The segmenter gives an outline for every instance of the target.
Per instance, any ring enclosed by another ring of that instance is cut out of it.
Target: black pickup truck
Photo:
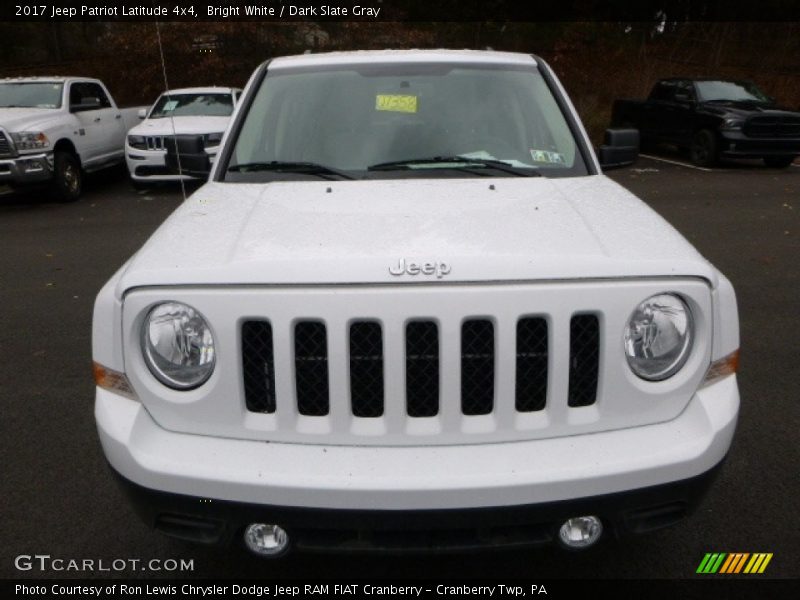
[[[767,166],[780,168],[789,166],[800,153],[800,113],[778,107],[773,99],[765,94],[750,82],[713,79],[691,79],[671,78],[658,81],[646,100],[615,100],[612,113],[612,126],[638,128],[643,144],[668,143],[688,152],[692,162],[700,166],[712,166],[720,157],[735,158],[761,158]]]

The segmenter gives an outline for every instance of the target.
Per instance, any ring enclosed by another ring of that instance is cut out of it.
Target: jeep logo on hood
[[[407,262],[406,259],[400,258],[397,264],[389,267],[390,274],[394,276],[401,276],[405,274],[412,275],[435,275],[440,279],[451,272],[451,267],[448,263],[439,261],[411,262]]]

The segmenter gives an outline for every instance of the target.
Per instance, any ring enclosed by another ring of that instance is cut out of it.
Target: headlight
[[[671,377],[684,365],[690,352],[693,340],[693,319],[689,308],[677,295],[666,293],[653,296],[641,303],[633,312],[624,330],[624,346],[627,360],[630,367],[637,376],[650,381],[659,381]]]
[[[33,150],[46,148],[50,145],[49,140],[43,132],[17,132],[11,134],[12,139],[13,139],[18,150],[22,151],[29,150]]]
[[[147,149],[146,141],[144,136],[134,135],[128,135],[127,138],[128,145],[133,148],[140,149]]]
[[[744,122],[742,119],[734,118],[726,118],[720,129],[731,130],[741,130]]]
[[[186,390],[198,387],[210,377],[215,365],[215,353],[213,336],[207,323],[201,314],[189,306],[178,302],[168,302],[155,306],[148,314],[142,327],[142,345],[144,357],[148,367],[155,377],[170,388],[181,390]]]

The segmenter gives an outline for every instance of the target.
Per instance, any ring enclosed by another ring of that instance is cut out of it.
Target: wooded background
[[[167,79],[171,88],[195,85],[243,86],[255,67],[269,57],[313,51],[394,48],[484,48],[537,53],[549,62],[561,79],[596,142],[609,122],[612,101],[619,97],[644,97],[656,79],[671,76],[714,76],[752,80],[786,107],[800,109],[800,22],[672,22],[658,19],[647,22],[445,22],[301,22],[281,23],[244,21],[230,22],[62,22],[0,23],[0,77],[26,75],[76,75],[102,78],[121,105],[150,104],[165,88],[158,37],[160,33]]]

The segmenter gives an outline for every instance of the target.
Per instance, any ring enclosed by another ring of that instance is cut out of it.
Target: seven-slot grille
[[[145,138],[146,146],[148,150],[166,150],[166,144],[172,139],[171,136],[146,136]]]
[[[460,331],[461,413],[466,416],[489,415],[496,409],[496,367],[499,360],[511,360],[496,353],[496,327],[492,319],[472,318],[463,320]],[[384,357],[384,332],[380,321],[356,320],[349,323],[348,332],[350,412],[355,417],[370,418],[381,417],[385,410],[385,372],[397,365],[386,365]],[[405,344],[405,380],[406,384],[405,413],[410,417],[433,417],[440,413],[440,375],[442,364],[440,330],[435,320],[410,320],[404,328]],[[297,412],[305,416],[326,416],[330,411],[330,375],[326,324],[321,321],[305,320],[294,324],[292,346]],[[543,410],[547,404],[549,336],[547,319],[540,317],[522,317],[516,322],[515,410],[523,414]],[[270,322],[266,320],[249,320],[242,324],[242,360],[246,406],[250,412],[273,413],[277,411],[275,388],[275,353]],[[596,401],[599,373],[600,331],[598,316],[591,314],[577,314],[570,321],[568,406],[573,407],[590,406]]]

